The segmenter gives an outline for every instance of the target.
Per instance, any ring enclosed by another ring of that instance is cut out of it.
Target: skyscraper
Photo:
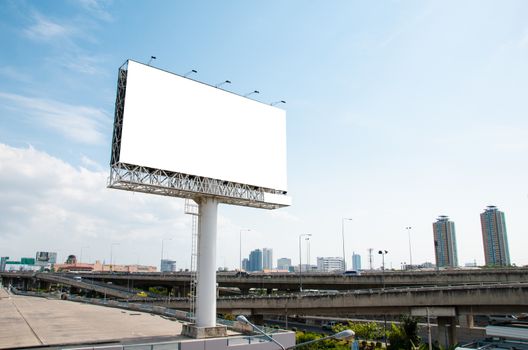
[[[248,271],[262,271],[262,261],[263,263],[262,256],[262,252],[260,249],[256,249],[251,252],[249,256],[249,266]]]
[[[263,269],[266,270],[272,270],[273,268],[273,249],[269,248],[263,248]]]
[[[244,258],[242,261],[242,270],[247,271],[249,271],[249,260],[248,258]]]
[[[483,240],[485,260],[486,265],[491,266],[505,266],[510,265],[510,259],[504,213],[500,211],[494,206],[488,206],[480,216]]]
[[[457,246],[455,228],[454,222],[450,221],[448,217],[443,215],[438,217],[437,221],[433,223],[433,228],[435,252],[436,264],[437,267],[458,267]]]
[[[361,269],[361,257],[360,255],[353,252],[352,257],[352,269],[356,271],[362,270]]]

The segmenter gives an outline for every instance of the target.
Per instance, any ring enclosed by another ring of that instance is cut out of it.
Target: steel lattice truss
[[[126,164],[122,163],[118,163],[111,166],[110,177],[108,187],[117,189],[147,193],[176,197],[187,198],[213,197],[224,203],[269,209],[274,209],[283,206],[281,205],[269,203],[264,201],[264,190],[260,188],[255,188],[251,186],[208,178],[194,176],[180,173],[176,173]]]

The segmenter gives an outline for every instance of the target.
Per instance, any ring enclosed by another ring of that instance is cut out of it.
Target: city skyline
[[[473,263],[476,259],[460,262],[458,259],[458,252],[454,222],[446,215],[440,215],[433,224],[433,235],[434,257],[418,262],[414,261],[414,265],[418,265],[435,261],[435,265],[439,267],[463,267],[469,264],[474,265]],[[484,244],[487,237],[496,243],[494,249],[488,248],[488,256],[494,256],[495,252],[503,257],[497,259],[508,263],[496,263],[499,265],[515,265],[515,262],[511,262],[509,255],[509,247],[507,237],[504,214],[503,212],[497,210],[497,206],[487,206],[485,212],[480,214],[482,234],[482,242],[485,254],[487,250]],[[251,250],[248,257],[242,260],[242,269],[247,271],[270,270],[274,269],[273,258],[273,248],[256,248]],[[318,259],[326,257],[316,255],[314,262],[310,257],[310,247],[308,244],[302,248],[304,252],[302,264],[312,263],[315,262],[314,266],[318,266]],[[351,256],[352,268],[356,270],[355,266],[362,266],[361,261],[361,254],[353,252]],[[397,269],[397,266],[407,265],[407,261],[401,261],[399,265],[387,258],[386,268]],[[492,217],[487,219],[493,221],[495,226],[485,229],[485,222],[483,218],[491,212]],[[485,256],[485,261],[478,266],[495,265],[493,258]],[[216,264],[220,268],[228,267],[224,261]],[[375,268],[381,268],[381,260],[378,264],[374,264]],[[176,263],[176,260],[164,259],[161,261],[170,261]],[[99,260],[103,262],[106,260],[94,258],[92,262]],[[238,269],[238,266],[230,266],[233,270]],[[66,253],[65,257],[74,254],[75,253]],[[283,258],[277,259],[277,267],[279,260],[292,258]],[[291,264],[296,267],[299,262]],[[88,247],[81,247],[81,255],[83,248],[90,248]],[[180,269],[188,269],[188,267],[181,267]],[[23,254],[18,258],[24,258]],[[55,259],[59,262],[60,257]],[[486,231],[494,233],[487,234]],[[256,263],[258,259],[261,263]]]
[[[411,1],[380,4],[342,2],[310,4],[301,1],[256,3],[202,4],[167,3],[154,7],[145,3],[103,2],[27,2],[5,1],[0,3],[1,37],[5,54],[0,57],[0,220],[0,254],[17,259],[35,251],[56,251],[61,260],[72,253],[84,259],[159,266],[162,240],[165,258],[178,261],[178,268],[190,268],[191,217],[184,214],[183,200],[106,189],[118,66],[129,58],[152,65],[181,75],[197,70],[188,77],[212,85],[230,79],[222,88],[242,96],[256,89],[261,93],[248,96],[267,104],[283,100],[279,107],[287,111],[288,193],[293,199],[292,207],[271,211],[219,206],[217,266],[238,267],[240,254],[247,257],[252,247],[271,247],[275,257],[288,256],[297,264],[299,235],[310,233],[311,261],[317,256],[345,256],[350,267],[352,251],[368,257],[367,249],[390,251],[385,257],[386,266],[398,267],[403,262],[434,260],[431,224],[439,213],[447,213],[456,222],[459,266],[476,259],[478,266],[485,263],[479,212],[487,205],[495,205],[507,214],[511,263],[528,265],[523,249],[527,244],[528,164],[524,161],[528,150],[528,107],[524,101],[528,91],[528,29],[522,16],[528,9],[524,1],[444,3]],[[381,256],[373,255],[375,268],[381,264]],[[152,24],[145,28],[137,25],[139,20]],[[198,144],[177,152],[191,152]]]

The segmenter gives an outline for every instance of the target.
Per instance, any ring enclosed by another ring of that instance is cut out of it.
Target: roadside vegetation
[[[377,349],[396,350],[428,350],[427,339],[423,340],[418,336],[418,323],[416,319],[407,315],[401,317],[399,324],[391,323],[385,335],[383,327],[374,322],[350,322],[343,324],[336,324],[331,328],[334,333],[349,329],[355,332],[355,340],[358,344],[358,348],[362,350],[373,350]],[[298,348],[302,350],[330,349],[341,350],[350,350],[352,345],[352,340],[336,340],[331,339]],[[327,335],[318,333],[297,331],[296,334],[296,342],[297,344],[325,337]],[[453,346],[446,349],[437,343],[433,343],[433,350],[451,350],[456,347]],[[383,342],[386,338],[387,343]]]

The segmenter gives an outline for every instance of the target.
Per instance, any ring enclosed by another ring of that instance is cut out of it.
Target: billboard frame
[[[174,197],[194,199],[198,197],[205,197],[212,198],[221,203],[267,209],[275,209],[291,205],[291,200],[286,191],[254,186],[235,182],[153,168],[144,166],[119,162],[123,124],[128,66],[129,59],[118,69],[118,76],[112,144],[111,148],[110,175],[107,187],[109,188]]]

